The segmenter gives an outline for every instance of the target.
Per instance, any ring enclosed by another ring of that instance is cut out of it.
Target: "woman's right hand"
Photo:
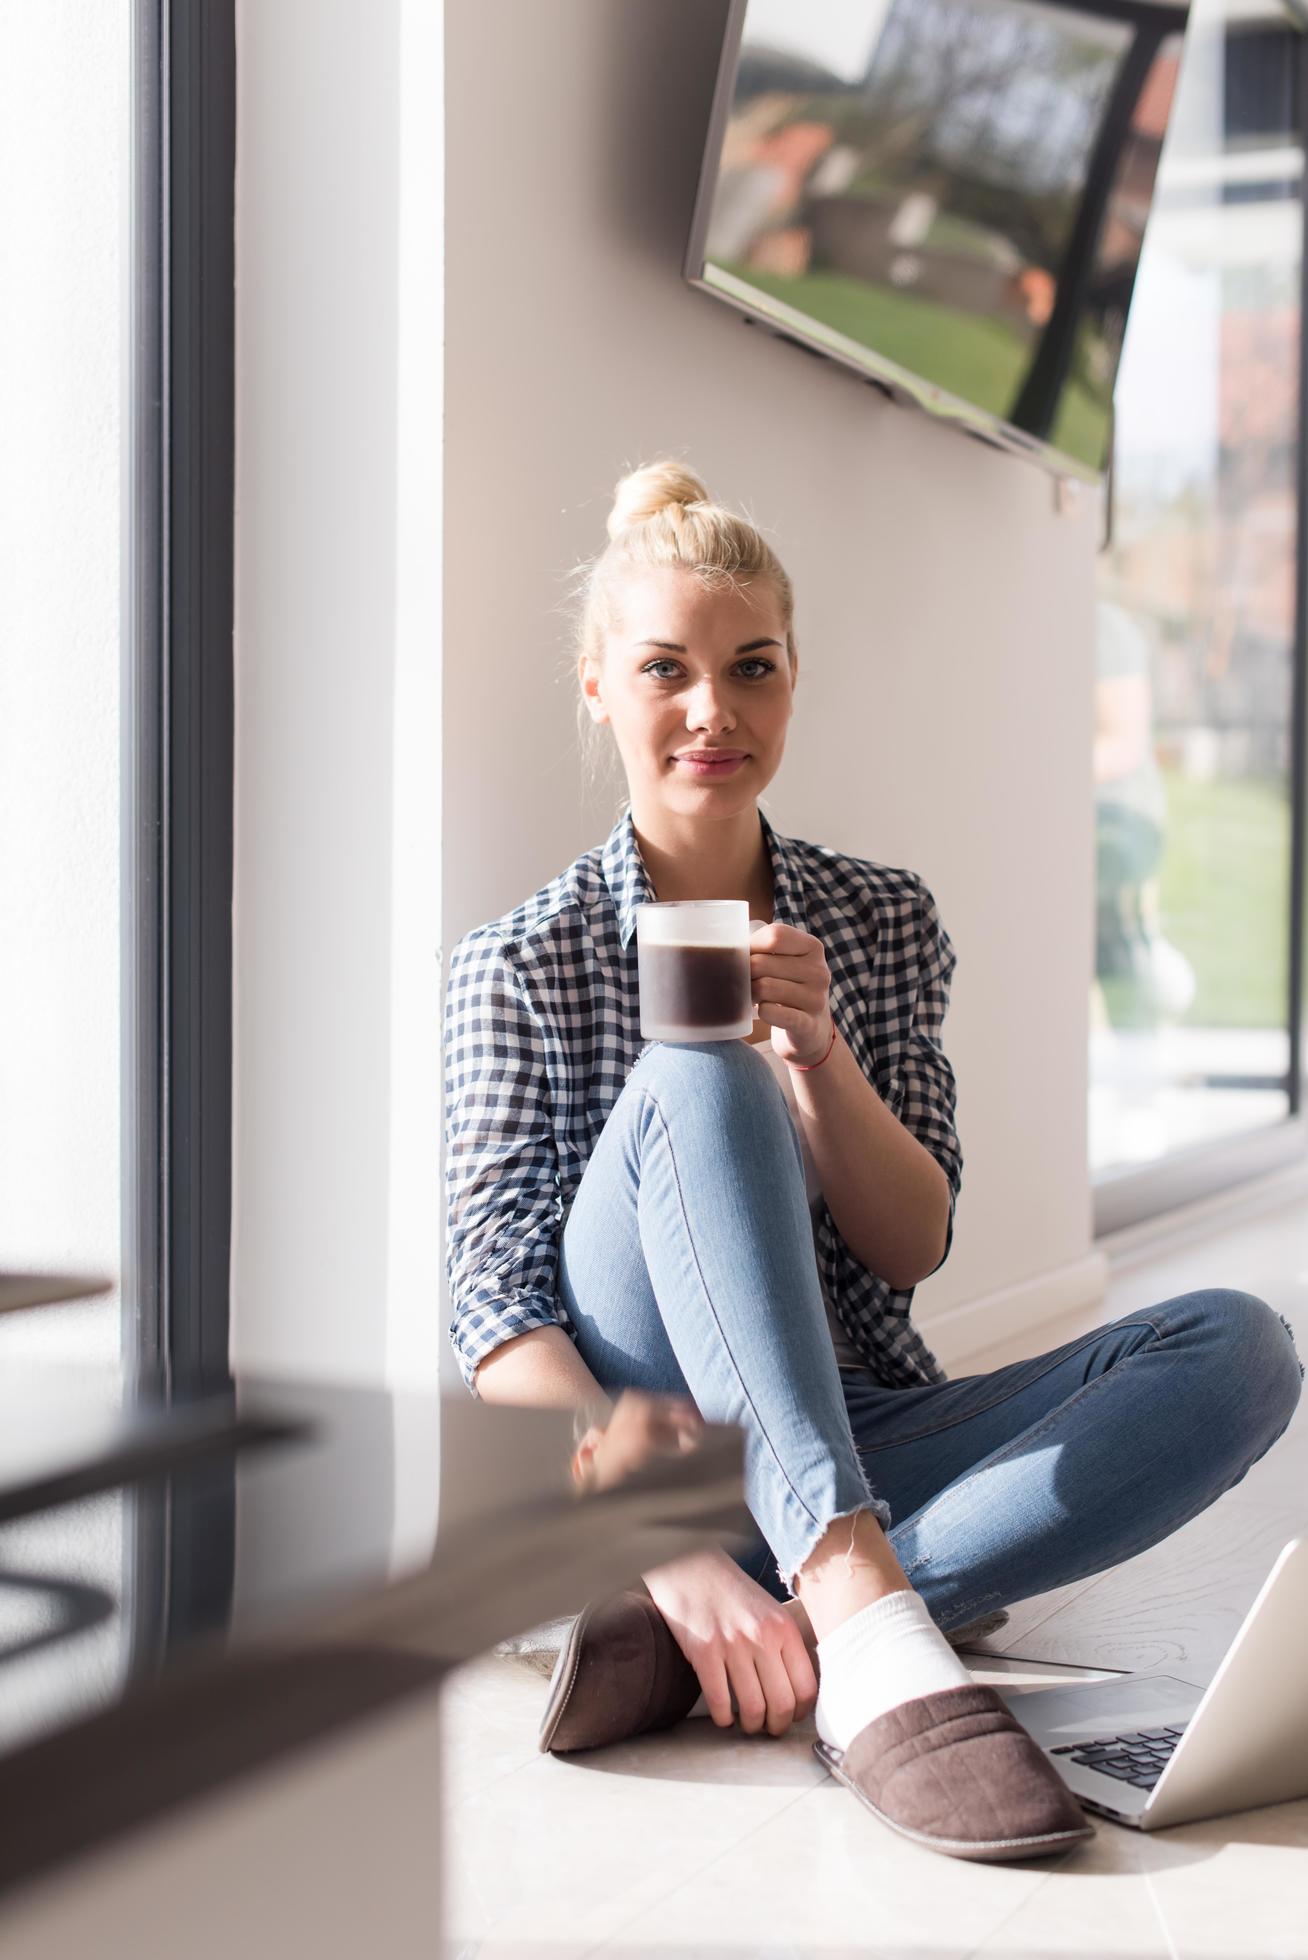
[[[678,1454],[695,1449],[706,1425],[689,1395],[662,1394],[626,1388],[617,1396],[606,1425],[593,1425],[581,1439],[574,1456],[574,1477],[585,1491],[604,1491],[621,1484],[632,1471],[643,1467],[654,1455]]]
[[[792,1613],[754,1581],[720,1548],[713,1547],[664,1564],[641,1576],[699,1680],[709,1712],[719,1728],[733,1726],[733,1694],[743,1732],[783,1735],[794,1721],[803,1721],[814,1708],[819,1685],[807,1644]]]

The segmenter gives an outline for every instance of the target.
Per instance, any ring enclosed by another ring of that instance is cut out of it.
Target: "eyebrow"
[[[675,653],[687,653],[687,648],[680,644],[654,639],[646,639],[632,643],[637,647],[652,647]],[[734,654],[737,656],[758,650],[768,646],[780,647],[781,643],[774,638],[762,637],[737,647]]]

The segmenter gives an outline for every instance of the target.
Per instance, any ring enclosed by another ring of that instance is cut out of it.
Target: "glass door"
[[[1302,1149],[1292,1044],[1298,1027],[1292,968],[1296,809],[1303,241],[1302,32],[1297,18],[1274,0],[1198,0],[1191,16],[1118,378],[1111,543],[1101,557],[1096,617],[1096,951],[1091,993],[1089,1147],[1100,1233],[1264,1169],[1286,1148]]]

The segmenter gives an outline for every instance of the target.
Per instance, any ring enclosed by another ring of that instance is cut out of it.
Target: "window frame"
[[[232,1049],[234,446],[235,0],[133,0],[129,110],[132,132],[124,518],[122,673],[122,1344],[125,1398],[172,1402],[235,1393],[229,1368]],[[236,1463],[232,1454],[214,1460],[204,1480],[158,1476],[129,1492],[123,1536],[130,1672],[155,1673],[180,1634],[219,1630],[228,1622],[235,1570]]]
[[[122,656],[122,974],[123,1360],[128,1388],[173,1399],[228,1384],[231,1185],[233,778],[235,0],[133,0],[131,84],[132,151]]]

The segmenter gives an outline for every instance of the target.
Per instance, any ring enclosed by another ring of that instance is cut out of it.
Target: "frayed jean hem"
[[[776,1565],[777,1577],[792,1597],[796,1597],[795,1579],[832,1525],[845,1518],[855,1518],[865,1510],[875,1516],[883,1532],[889,1534],[892,1518],[890,1506],[885,1500],[868,1493],[862,1502],[846,1510],[836,1512],[824,1522],[814,1520],[810,1530],[806,1549],[788,1575],[779,1560]],[[851,1545],[854,1530],[851,1526]]]

